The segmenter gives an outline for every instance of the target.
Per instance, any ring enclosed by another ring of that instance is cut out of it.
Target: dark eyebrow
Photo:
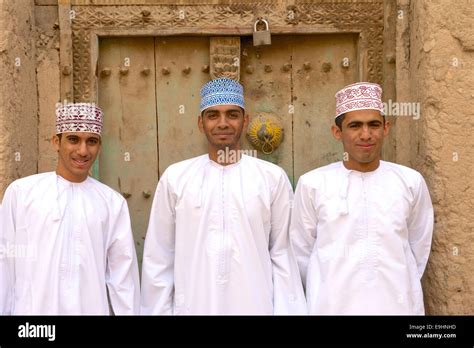
[[[234,109],[230,109],[225,111],[226,113],[227,114],[235,112],[241,112],[241,110],[240,108],[236,108]],[[204,113],[204,115],[216,113],[220,113],[218,112],[220,111],[213,109],[209,110],[206,110]]]
[[[352,121],[348,123],[347,126],[355,125],[359,126],[364,124],[364,122],[358,121]],[[382,124],[382,122],[378,120],[372,120],[367,122],[368,125],[373,125],[377,124],[378,125]]]
[[[347,126],[356,125],[361,125],[364,123],[360,121],[352,121],[348,123]]]

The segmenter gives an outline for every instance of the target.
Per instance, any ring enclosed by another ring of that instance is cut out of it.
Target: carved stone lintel
[[[211,64],[210,69],[210,75],[212,79],[224,77],[239,81],[240,77],[240,37],[210,37],[210,60]]]

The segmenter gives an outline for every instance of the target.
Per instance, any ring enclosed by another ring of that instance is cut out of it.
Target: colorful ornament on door
[[[258,150],[265,154],[272,154],[281,143],[283,138],[283,128],[279,119],[271,115],[257,115],[251,122],[248,128],[247,134],[247,138],[252,145]]]

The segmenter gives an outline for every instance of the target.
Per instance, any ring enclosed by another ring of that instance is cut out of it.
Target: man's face
[[[344,149],[349,155],[349,167],[356,169],[360,167],[376,163],[380,160],[384,136],[388,136],[389,126],[388,122],[383,123],[383,118],[377,110],[369,110],[357,110],[346,113],[342,125],[342,130],[334,124],[332,127],[332,131],[335,138],[342,141]]]
[[[239,147],[239,142],[242,132],[248,127],[248,118],[240,107],[233,105],[218,105],[206,109],[198,119],[198,125],[201,132],[204,132],[211,147],[217,150],[226,148],[233,149]]]
[[[82,182],[87,178],[89,171],[97,156],[101,147],[101,140],[99,135],[93,133],[81,132],[70,132],[66,133],[63,133],[61,139],[56,135],[53,138],[53,145],[58,152],[58,162],[57,173],[66,179],[72,182]]]

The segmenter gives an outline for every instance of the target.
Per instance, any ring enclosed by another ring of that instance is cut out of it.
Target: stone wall
[[[0,4],[0,132],[0,192],[2,197],[7,185],[15,179],[36,173],[37,169],[38,147],[37,90],[35,69],[36,63],[34,37],[35,24],[34,13],[34,0],[2,0]]]
[[[425,301],[428,314],[474,314],[474,250],[472,241],[474,237],[474,139],[473,134],[474,126],[473,95],[474,77],[474,33],[472,22],[474,15],[474,8],[470,0],[455,1],[437,0],[429,1],[411,1],[409,76],[409,89],[413,100],[421,102],[421,117],[412,131],[409,152],[410,164],[423,173],[430,190],[435,210],[435,230],[432,251],[427,270],[424,277]]]
[[[38,118],[39,122],[38,135],[38,146],[39,150],[38,163],[38,172],[52,171],[56,168],[57,158],[57,154],[54,150],[51,144],[51,139],[55,131],[55,104],[60,101],[60,97],[59,38],[58,6],[36,6],[35,10],[36,26],[37,73],[38,95]]]

